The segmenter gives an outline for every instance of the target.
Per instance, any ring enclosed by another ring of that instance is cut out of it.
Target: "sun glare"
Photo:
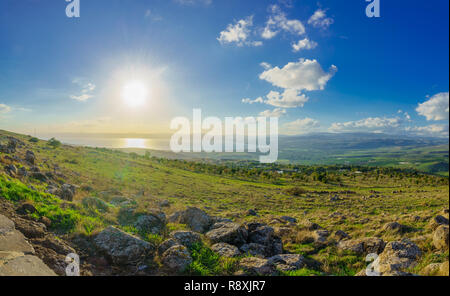
[[[124,85],[123,89],[122,90],[122,97],[124,101],[128,106],[133,107],[137,107],[141,106],[145,103],[148,98],[148,89],[146,85],[140,81],[131,81]]]

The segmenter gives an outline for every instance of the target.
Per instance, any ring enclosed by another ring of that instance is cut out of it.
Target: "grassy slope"
[[[158,160],[150,159],[112,150],[65,146],[55,149],[49,148],[46,142],[30,143],[28,137],[0,131],[0,140],[9,134],[24,141],[34,151],[43,171],[52,171],[57,165],[65,177],[65,182],[81,186],[76,197],[76,203],[88,196],[97,196],[107,200],[114,195],[121,195],[134,198],[138,203],[140,211],[144,212],[148,209],[153,208],[162,200],[169,200],[172,205],[167,214],[191,205],[205,209],[209,214],[245,221],[254,220],[270,222],[276,216],[286,215],[294,217],[301,221],[308,219],[331,231],[344,230],[354,238],[374,235],[386,222],[397,221],[411,227],[415,230],[404,235],[411,238],[420,237],[428,233],[425,222],[416,222],[411,218],[417,215],[421,217],[432,217],[448,206],[449,198],[448,185],[433,185],[412,179],[383,176],[377,180],[372,176],[364,174],[349,174],[343,177],[341,184],[328,184],[312,181],[280,182],[284,185],[277,185],[262,181],[249,181],[194,172],[160,164]],[[308,255],[323,262],[327,262],[324,271],[341,275],[352,275],[364,266],[362,258],[340,252],[331,247],[319,250],[295,238],[286,237],[285,247],[290,251]],[[105,225],[116,222],[117,211],[112,210],[109,214],[103,216],[97,213],[82,212],[88,217],[82,219],[75,231],[90,234],[101,229]],[[293,186],[302,187],[307,193],[297,196],[288,195],[285,190]],[[353,193],[339,194],[342,200],[338,202],[330,202],[330,194],[352,190]],[[39,191],[43,191],[47,185],[31,180],[24,180],[25,183],[32,183]],[[247,209],[257,209],[260,218],[249,217],[244,214]],[[370,196],[374,191],[379,196],[365,200],[364,196]],[[430,249],[429,240],[421,247]],[[339,213],[341,217],[329,217],[333,214]],[[394,238],[386,236],[387,241]]]

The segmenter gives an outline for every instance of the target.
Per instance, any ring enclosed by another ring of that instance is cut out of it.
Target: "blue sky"
[[[172,117],[191,116],[193,108],[201,108],[205,116],[252,116],[265,115],[280,116],[281,132],[289,134],[330,131],[335,132],[365,131],[421,135],[448,136],[449,28],[449,1],[381,0],[381,18],[368,18],[365,13],[367,3],[363,0],[334,1],[278,0],[104,0],[93,1],[81,0],[81,18],[67,18],[65,11],[67,3],[63,0],[5,0],[0,2],[0,128],[21,132],[107,132],[150,133],[167,131]],[[146,102],[137,108],[123,98],[124,89],[136,81],[145,86]]]

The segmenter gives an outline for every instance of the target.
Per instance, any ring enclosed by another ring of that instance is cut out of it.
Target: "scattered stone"
[[[170,248],[166,251],[164,253],[161,260],[165,268],[169,270],[174,273],[181,273],[186,270],[186,269],[192,262],[192,258],[189,253],[188,249],[185,246],[177,245]]]
[[[436,249],[443,251],[448,251],[449,249],[449,228],[448,226],[440,225],[436,230],[433,235],[433,244]]]
[[[109,257],[115,264],[124,265],[139,262],[153,254],[155,249],[153,245],[134,236],[124,232],[112,226],[110,226],[98,234],[94,240],[95,245]]]
[[[312,222],[308,220],[307,220],[303,222],[303,226],[308,230],[311,231],[321,229],[322,227],[317,224]]]
[[[176,223],[185,224],[189,226],[193,231],[201,233],[205,233],[209,229],[213,222],[211,217],[204,211],[194,207],[190,207],[184,211],[177,212],[169,217],[169,222]]]
[[[28,174],[27,169],[24,167],[20,167],[18,170],[18,175],[24,177],[26,177]]]
[[[407,227],[397,222],[392,222],[385,224],[382,229],[382,231],[386,232],[397,233],[402,233],[406,231]]]
[[[201,238],[199,234],[191,231],[175,231],[170,234],[171,239],[172,238],[180,244],[187,247],[190,247],[197,243],[201,243]]]
[[[218,243],[222,242],[237,246],[239,247],[246,243],[248,237],[248,233],[246,229],[241,225],[235,223],[225,222],[220,223],[213,224],[212,230],[206,233],[206,237],[210,239],[214,243]]]
[[[76,186],[69,184],[63,184],[59,190],[58,190],[56,195],[62,199],[68,201],[73,201],[76,191]]]
[[[214,252],[218,253],[220,256],[225,257],[231,258],[234,257],[241,255],[241,253],[237,247],[226,243],[216,243],[218,244],[214,244],[211,248]]]
[[[342,241],[338,243],[338,248],[345,250],[352,251],[359,254],[364,254],[366,255],[372,253],[380,254],[385,249],[385,243],[382,239],[373,237],[369,237],[367,238],[363,238],[359,239]]]
[[[273,275],[276,273],[276,269],[274,264],[270,261],[266,259],[264,259],[253,257],[246,257],[248,258],[243,258],[240,262],[239,267],[246,273],[244,274],[255,276],[268,276]]]
[[[326,245],[327,243],[327,239],[329,235],[329,232],[326,230],[317,230],[313,232],[314,243],[317,245]]]
[[[298,254],[280,254],[282,255],[277,255],[270,258],[269,257],[269,261],[273,263],[278,270],[283,271],[293,271],[301,269],[306,266],[305,259],[302,255]]]
[[[174,246],[179,245],[181,245],[174,239],[168,239],[161,243],[159,247],[158,248],[158,252],[159,256],[161,256],[163,255],[165,251]]]
[[[273,228],[268,226],[256,223],[252,223],[248,225],[248,242],[265,246],[265,255],[269,257],[283,253],[283,247],[281,239],[275,235],[275,232]]]
[[[34,165],[35,165],[36,158],[34,153],[32,151],[28,150],[26,152],[25,159],[29,164]]]
[[[429,228],[434,231],[435,230],[439,227],[439,226],[444,225],[448,226],[449,224],[449,220],[443,216],[439,215],[435,217],[429,222]]]
[[[246,214],[248,216],[258,216],[257,212],[255,212],[257,211],[253,209],[249,209]]]
[[[18,170],[16,166],[12,164],[8,165],[7,164],[4,168],[6,173],[12,177],[14,177],[18,174]]]
[[[30,202],[26,202],[22,204],[16,211],[18,214],[23,215],[33,214],[37,212],[37,211],[33,204],[29,203]]]
[[[350,237],[347,233],[341,230],[339,230],[335,232],[334,236],[339,240],[341,240],[346,239]]]
[[[280,218],[280,219],[289,223],[295,223],[293,224],[297,223],[297,219],[296,219],[292,217],[287,216],[283,216],[281,217]]]
[[[266,246],[256,243],[248,243],[250,244],[245,244],[241,246],[240,250],[245,254],[248,254],[252,256],[264,258],[267,257],[268,252]]]

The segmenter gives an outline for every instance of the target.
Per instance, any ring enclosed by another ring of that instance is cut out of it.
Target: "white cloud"
[[[238,46],[245,46],[243,45],[252,46],[261,46],[263,42],[259,41],[250,41],[248,40],[250,36],[251,32],[250,28],[253,26],[253,17],[251,16],[244,19],[240,20],[233,24],[229,24],[226,29],[220,33],[220,36],[216,39],[222,44],[230,44],[234,43]]]
[[[425,116],[428,121],[449,120],[449,92],[442,92],[444,93],[439,93],[430,98],[429,100],[419,105],[416,109],[419,115]]]
[[[315,11],[315,12],[310,18],[308,21],[308,25],[309,24],[316,28],[327,29],[330,25],[334,23],[334,20],[331,18],[327,17],[326,12],[325,10],[319,9]]]
[[[303,107],[305,103],[309,100],[305,94],[301,94],[299,90],[293,89],[287,89],[282,93],[274,91],[270,91],[265,102],[266,104],[271,105],[276,107],[289,108]]]
[[[311,91],[324,89],[327,83],[334,75],[337,71],[337,67],[333,65],[330,68],[328,73],[324,72],[320,64],[315,60],[301,59],[297,62],[290,62],[282,68],[276,67],[267,70],[260,74],[259,78],[267,81],[278,87],[286,89],[304,90]]]
[[[304,49],[307,50],[313,49],[317,47],[318,46],[317,42],[312,41],[307,38],[302,39],[304,40],[300,40],[296,43],[293,43],[292,45],[294,53]]]
[[[287,18],[285,13],[282,11],[278,5],[272,5],[270,8],[271,14],[261,35],[265,39],[271,39],[275,37],[279,33],[282,31],[288,32],[297,35],[301,35],[305,34],[305,28],[302,22],[298,20],[291,20]]]
[[[330,131],[335,132],[366,132],[389,133],[397,133],[401,128],[403,122],[401,118],[397,117],[392,118],[384,117],[371,117],[357,121],[350,121],[342,123],[333,123],[329,129]]]
[[[405,130],[410,133],[413,134],[421,136],[438,137],[448,137],[449,135],[449,126],[444,124],[441,125],[435,124],[426,126],[418,127],[407,127]]]
[[[176,2],[183,5],[190,5],[199,4],[210,5],[212,2],[212,0],[173,0]]]
[[[264,101],[262,97],[258,97],[257,99],[253,100],[252,100],[248,98],[246,98],[242,99],[242,103],[249,104],[260,103],[264,103]]]
[[[284,134],[295,135],[308,133],[312,132],[316,130],[320,127],[320,122],[314,119],[310,118],[305,118],[303,119],[299,119],[292,122],[287,123],[282,126],[282,131]]]
[[[12,108],[9,106],[5,104],[0,104],[0,114],[4,114],[8,113],[12,111]]]
[[[273,67],[268,63],[266,62],[262,62],[261,64],[260,62],[260,66],[264,68],[266,70],[270,69],[271,68]]]
[[[90,82],[85,79],[79,78],[75,78],[72,82],[77,85],[81,88],[80,93],[80,94],[75,95],[71,95],[70,98],[75,100],[82,101],[86,101],[94,97],[95,96],[91,93],[96,89],[96,85],[91,82]]]
[[[281,117],[281,116],[286,114],[286,110],[285,109],[277,108],[273,110],[266,110],[260,113],[259,112],[259,116],[266,117]]]

